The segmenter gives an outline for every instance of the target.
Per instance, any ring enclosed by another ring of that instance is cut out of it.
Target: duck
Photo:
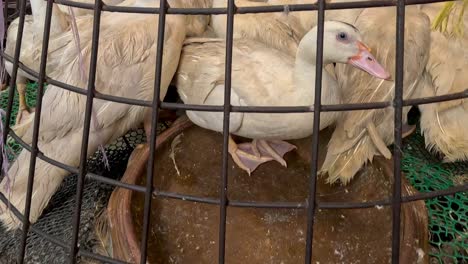
[[[31,5],[32,15],[25,16],[22,44],[20,54],[20,61],[37,72],[39,68],[39,60],[38,56],[42,50],[35,48],[42,45],[42,35],[45,18],[46,6],[47,2],[39,0],[31,0]],[[29,80],[35,80],[37,79],[19,68],[15,82],[18,91],[19,107],[16,119],[16,124],[20,124],[22,120],[28,119],[31,111],[27,105],[25,96],[26,90],[26,85]],[[53,8],[50,33],[51,37],[56,36],[69,28],[69,20],[66,14],[60,11],[56,8]],[[6,54],[13,57],[17,40],[17,35],[19,23],[19,17],[12,21],[8,28],[5,49]],[[12,62],[5,60],[5,69],[11,77],[13,68]],[[52,54],[56,54],[51,46]],[[49,70],[55,65],[50,65]]]
[[[322,175],[326,175],[327,181],[331,184],[339,182],[344,185],[348,184],[359,170],[368,162],[378,155],[389,159],[393,156],[387,146],[393,143],[394,137],[394,111],[392,107],[381,109],[351,111],[345,112],[337,123],[336,127],[328,144],[325,160],[319,172]],[[417,98],[417,92],[424,84],[423,75],[429,56],[429,50],[431,42],[430,21],[428,16],[419,10],[418,6],[408,7],[406,9],[404,48],[404,70],[403,99]],[[396,54],[395,48],[396,24],[396,15],[393,8],[374,8],[361,11],[354,24],[362,33],[365,41],[376,54],[378,60],[383,62],[383,67],[394,70]],[[379,80],[372,78],[346,65],[336,65],[335,70],[338,82],[342,90],[345,103],[357,103],[391,101],[394,95],[395,85],[394,80]],[[403,117],[402,124],[407,124],[407,114],[411,107],[403,107]],[[407,126],[402,134],[409,134],[415,128]]]
[[[238,39],[248,39],[260,42],[269,47],[277,49],[294,57],[296,56],[298,46],[300,41],[309,30],[315,25],[317,18],[316,12],[298,11],[300,12],[289,12],[286,6],[293,4],[305,4],[310,2],[303,0],[267,0],[263,1],[249,0],[236,0],[235,4],[239,7],[258,6],[285,5],[284,12],[245,14],[236,14],[234,20],[234,28],[233,37],[235,42]],[[227,20],[226,15],[212,15],[210,24],[213,37],[226,38],[226,26]],[[340,21],[350,23],[355,21],[351,19],[356,12],[352,9],[345,12],[339,12],[342,10],[332,10],[327,12],[337,13],[334,17],[339,18]],[[222,0],[214,0],[213,7],[227,7],[227,2]],[[323,66],[330,75],[335,76],[333,64]]]
[[[450,28],[452,29],[450,33],[462,37],[464,34],[464,30],[465,26],[464,23],[464,19],[466,19],[466,16],[464,16],[464,12],[468,4],[468,0],[458,1],[453,1],[445,3],[443,6],[440,6],[441,9],[439,14],[432,20],[432,29],[444,33],[448,33],[449,24],[449,20],[452,24]],[[458,14],[457,19],[450,15],[455,11],[453,10],[458,10]]]
[[[63,37],[60,34],[71,30],[72,23],[76,23],[76,18],[83,16],[92,16],[94,10],[70,7],[62,5],[54,4],[52,16],[51,29],[50,37],[57,39],[49,44],[48,63],[46,69],[46,73],[51,73],[56,69],[58,62],[63,55],[64,47],[68,45],[69,38]],[[24,30],[20,57],[20,61],[37,72],[39,71],[41,49],[36,48],[42,46],[43,24],[45,20],[46,2],[39,0],[31,0],[32,15],[25,16]],[[28,80],[37,81],[36,78],[19,69],[17,74],[16,83],[19,96],[19,108],[15,124],[13,130],[17,135],[21,137],[32,123],[34,115],[30,115],[35,111],[27,106],[25,93]],[[192,16],[186,16],[186,33],[188,37],[199,36],[205,31],[209,23],[209,15],[194,15]],[[7,40],[5,49],[5,53],[13,57],[15,49],[19,18],[17,18],[11,24],[8,29]],[[210,7],[213,0],[186,0],[181,3],[179,7]],[[135,4],[136,0],[104,0],[104,4],[108,5],[123,6],[129,6]],[[11,77],[12,69],[12,63],[5,60],[5,66],[7,71]],[[94,0],[80,0],[77,2],[93,4]]]
[[[468,27],[468,16],[465,16],[462,25],[454,24],[450,23],[444,32],[436,30],[431,32],[431,44],[429,58],[426,68],[425,75],[425,84],[422,89],[418,90],[418,97],[422,97],[437,96],[461,92],[465,91],[468,80],[468,52],[466,48],[468,45],[468,36],[464,35],[452,34],[456,30],[456,27]],[[424,136],[426,148],[433,153],[441,156],[444,162],[451,162],[464,161],[468,160],[468,137],[466,133],[468,130],[468,125],[466,121],[468,117],[468,99],[465,98],[456,100],[422,105],[418,106],[421,114],[420,121],[421,132]],[[446,4],[438,3],[422,6],[422,11],[428,15],[431,19],[433,24],[438,20],[437,11]]]
[[[106,12],[101,15],[100,38],[98,52],[95,87],[99,93],[143,100],[153,100],[155,76],[156,44],[158,36],[158,14],[110,13]],[[84,115],[87,97],[49,84],[43,100],[38,146],[39,150],[46,156],[73,167],[78,167],[80,160],[80,151],[83,132]],[[146,108],[141,106],[122,104],[94,98],[93,108],[96,112],[96,126],[91,126],[88,149],[88,156],[95,152],[102,140],[107,143],[123,135],[130,129],[136,128],[143,123]],[[170,82],[176,71],[186,33],[186,18],[181,15],[166,15],[160,99],[164,98]],[[30,214],[31,223],[36,222],[68,172],[38,158],[36,165]],[[11,181],[4,179],[0,184],[0,190],[20,212],[24,214],[30,155],[29,151],[23,149],[7,171]],[[56,70],[50,74],[51,77],[65,83],[86,89],[86,82],[80,76],[80,65],[73,39],[73,33],[69,31],[62,34],[62,38],[68,39],[68,43],[64,48],[63,55]],[[90,61],[92,42],[92,16],[82,16],[76,20],[81,39],[81,51],[87,73]],[[0,220],[7,230],[17,229],[21,225],[19,220],[7,209],[8,205],[0,203]],[[131,0],[133,6],[144,7],[157,7],[159,3],[149,0]],[[33,128],[29,127],[23,138],[29,143],[32,138]],[[168,0],[171,7],[181,7],[181,0]],[[60,41],[52,38],[51,42]]]
[[[295,16],[289,15],[283,12],[277,13],[236,14],[234,18],[234,30],[233,35],[234,39],[241,39],[246,38],[260,42],[268,46],[285,52],[294,57],[296,54],[299,43],[302,38],[307,32],[301,24],[299,19]],[[220,38],[226,38],[226,31],[227,15],[211,15],[211,26],[216,36]],[[255,6],[267,6],[272,4],[269,2],[264,2],[244,0],[236,0],[236,6],[242,7]],[[226,7],[228,2],[224,0],[213,0],[213,7]]]
[[[77,17],[87,15],[93,15],[94,11],[93,9],[77,8],[59,4],[55,4],[53,8],[58,8],[59,11],[70,16],[74,16]],[[128,5],[132,5],[134,2],[127,1],[123,0],[103,0],[103,3],[108,6],[117,6],[124,2]],[[76,2],[94,5],[96,1],[92,0],[80,0]],[[73,15],[71,14],[70,9],[73,10]]]
[[[249,39],[237,39],[233,45],[232,83],[231,92],[231,105],[238,106],[311,106],[314,101],[314,90],[311,86],[315,78],[315,56],[317,32],[316,26],[306,34],[299,44],[295,58],[286,53]],[[296,147],[284,140],[303,138],[312,134],[313,113],[266,114],[258,113],[239,113],[231,113],[229,132],[229,152],[234,162],[250,175],[259,165],[268,161],[275,160],[284,166],[288,166],[283,155]],[[179,96],[185,104],[224,105],[224,91],[225,43],[223,39],[209,38],[187,39],[184,45],[178,69],[175,78]],[[324,64],[337,63],[350,64],[378,78],[387,79],[390,75],[375,59],[361,40],[358,30],[349,24],[337,21],[326,21],[324,28]],[[206,129],[223,132],[223,112],[210,112],[186,111],[188,118],[197,125]],[[341,102],[340,91],[336,82],[328,73],[323,71],[322,103],[337,104]],[[327,127],[337,119],[339,113],[327,112],[321,114],[320,130]],[[231,134],[253,139],[251,143],[236,144]]]

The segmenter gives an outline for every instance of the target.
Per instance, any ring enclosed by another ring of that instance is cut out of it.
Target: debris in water
[[[181,137],[183,136],[183,132],[175,137],[171,143],[171,151],[169,155],[169,156],[173,162],[174,166],[176,171],[179,176],[181,175],[177,165],[176,163],[175,156],[175,151],[181,148],[177,148],[177,147],[181,142]]]
[[[416,250],[418,257],[416,264],[417,263],[422,263],[425,254],[423,249],[419,248],[416,249]]]

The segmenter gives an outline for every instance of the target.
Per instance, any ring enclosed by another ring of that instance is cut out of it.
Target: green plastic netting
[[[432,246],[431,251],[431,263],[468,263],[468,197],[466,192],[462,192],[451,196],[445,196],[427,200],[426,205],[428,209],[429,216],[430,240]],[[438,190],[443,190],[458,185],[462,185],[468,183],[468,163],[444,163],[435,156],[430,154],[424,147],[424,139],[420,134],[419,127],[415,134],[404,141],[402,169],[413,186],[420,192],[428,192]]]
[[[468,263],[468,197],[466,192],[462,193],[458,193],[452,196],[447,196],[431,199],[426,201],[426,205],[428,209],[430,222],[429,221],[431,250],[431,263]],[[408,138],[404,139],[402,170],[405,172],[406,176],[416,189],[421,192],[427,192],[446,189],[458,185],[466,184],[468,181],[468,163],[442,163],[438,157],[428,152],[424,146],[424,138],[420,135],[420,131],[418,127],[418,131]],[[37,84],[31,82],[27,87],[27,102],[29,106],[35,106]],[[10,124],[14,124],[18,106],[17,93],[15,93],[15,99]],[[3,92],[0,98],[0,107],[6,109],[8,97],[8,92]],[[9,139],[9,146],[14,153],[18,153],[22,148],[11,139]],[[112,145],[106,149],[112,149]]]

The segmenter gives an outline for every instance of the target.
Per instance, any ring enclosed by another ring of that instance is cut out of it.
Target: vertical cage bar
[[[155,146],[157,137],[157,124],[159,116],[160,96],[160,91],[162,71],[163,54],[165,33],[166,16],[168,4],[167,4],[166,0],[160,0],[159,10],[158,33],[156,56],[156,60],[154,88],[152,107],[151,132],[150,139],[150,149],[147,167],[146,184],[144,208],[144,214],[142,236],[140,248],[141,253],[140,258],[140,263],[146,263],[147,251],[149,232],[153,186],[154,171],[156,148]]]
[[[3,46],[3,50],[1,51],[5,52],[6,42],[6,37],[8,21],[9,19],[8,14],[9,4],[8,0],[4,0],[3,11],[2,9],[4,21],[3,22],[3,26],[4,34],[3,39],[1,39]],[[6,69],[5,70],[6,61],[3,57],[3,54],[2,57],[1,55],[3,62],[3,68],[1,69],[3,72],[2,85],[8,83],[8,75]],[[0,163],[1,165],[3,161],[3,157],[1,157],[0,159]],[[9,123],[7,120],[6,123]],[[1,119],[0,121],[1,123]]]
[[[19,9],[19,15],[18,28],[14,55],[12,68],[12,72],[10,78],[10,83],[9,87],[7,107],[6,111],[5,124],[3,134],[3,142],[6,144],[7,139],[10,128],[11,115],[13,104],[15,92],[16,79],[18,71],[19,62],[23,36],[25,16],[26,4],[26,0],[16,0],[19,1],[19,8],[18,6],[18,1],[16,8]],[[7,17],[5,17],[5,22],[6,24]],[[7,32],[7,28],[5,28],[5,33]],[[8,8],[7,6],[4,8]],[[0,159],[1,161],[1,154]]]
[[[402,135],[402,118],[403,96],[404,68],[404,48],[405,14],[405,0],[398,0],[396,10],[397,21],[396,22],[396,54],[395,73],[396,71],[395,84],[394,111],[394,151],[393,155],[394,161],[393,165],[394,175],[394,181],[392,197],[392,263],[395,264],[399,263],[400,241],[400,224],[401,202],[401,157]]]
[[[4,33],[6,37],[7,26],[8,22],[8,16],[9,2],[8,0],[4,0],[4,6],[3,4],[4,10],[3,8],[4,22]],[[5,46],[5,39],[0,40],[4,43],[4,48]],[[18,6],[15,7],[18,8]],[[5,70],[4,68],[3,70]]]
[[[76,202],[73,215],[71,249],[69,263],[76,263],[76,258],[78,251],[78,244],[80,221],[82,202],[83,190],[87,167],[86,169],[87,162],[89,137],[91,121],[91,115],[95,90],[95,84],[97,64],[99,41],[102,4],[103,4],[101,0],[95,0],[93,19],[93,30],[91,52],[89,75],[87,86],[86,103],[81,149],[80,158],[79,173],[77,181],[77,186],[75,202]]]
[[[32,141],[27,186],[23,223],[23,229],[20,247],[20,253],[18,257],[18,263],[21,264],[24,262],[25,252],[27,241],[27,236],[30,225],[29,219],[31,206],[32,195],[37,157],[39,151],[38,146],[38,141],[40,125],[40,120],[42,108],[42,99],[44,88],[49,41],[53,4],[53,0],[48,0],[47,2],[45,19],[44,23],[40,66],[38,82],[38,88],[36,98],[36,112],[34,117]]]
[[[225,262],[225,251],[226,231],[227,211],[228,197],[227,199],[228,185],[228,158],[229,130],[231,106],[230,102],[231,94],[231,85],[232,61],[234,14],[236,6],[234,0],[229,0],[227,7],[226,42],[225,65],[225,81],[223,119],[223,139],[222,162],[222,166],[220,186],[220,202],[219,237],[218,262],[221,264]]]
[[[318,152],[320,116],[321,104],[322,77],[323,63],[323,44],[324,24],[325,0],[318,0],[317,34],[316,63],[315,93],[314,104],[314,113],[312,143],[312,150],[311,173],[309,181],[309,194],[307,206],[307,219],[306,246],[305,263],[310,264],[312,260],[313,250],[312,243],[313,245],[313,232],[316,204],[316,182],[318,166]]]

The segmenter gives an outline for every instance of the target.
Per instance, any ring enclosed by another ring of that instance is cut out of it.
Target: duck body
[[[466,132],[468,129],[468,99],[459,99],[444,102],[420,105],[421,118],[420,123],[421,127],[421,131],[424,135],[426,146],[429,150],[442,154],[446,162],[464,161],[468,159],[468,136]],[[448,33],[442,33],[438,31],[432,31],[430,52],[425,74],[425,84],[423,88],[418,91],[419,97],[438,96],[453,93],[462,92],[466,89],[468,81],[468,52],[467,48],[468,42],[468,35],[458,37]],[[422,11],[430,17],[433,23],[437,17],[439,11],[444,5],[442,2],[422,6]],[[447,30],[452,32],[458,25],[454,23],[449,23]],[[465,15],[462,27],[468,27],[468,17]]]
[[[326,157],[320,172],[328,175],[328,182],[333,183],[339,181],[343,184],[349,183],[354,176],[367,162],[372,161],[374,156],[381,155],[389,159],[392,154],[386,147],[394,142],[394,109],[390,108],[353,111],[345,112],[339,121],[328,145]],[[406,7],[405,32],[403,99],[417,98],[417,92],[423,85],[423,75],[428,58],[430,43],[430,19],[416,7]],[[395,26],[396,16],[393,8],[380,8],[376,9],[364,9],[353,24],[362,32],[363,38],[377,55],[377,59],[382,62],[385,68],[391,69],[394,75],[396,53],[395,46]],[[364,103],[389,101],[393,100],[395,92],[395,82],[376,80],[346,65],[336,65],[336,73],[337,79],[343,91],[343,98],[345,103]],[[411,107],[404,107],[402,122],[406,124],[406,116]]]
[[[241,39],[245,38],[260,42],[270,47],[275,48],[289,54],[291,56],[295,57],[298,46],[301,39],[307,32],[300,22],[295,16],[289,15],[283,12],[278,13],[237,14],[234,16],[234,31],[233,35],[235,39]],[[227,15],[211,15],[211,24],[216,35],[221,38],[226,38],[226,31]],[[240,7],[253,6],[266,6],[271,5],[267,2],[243,0],[237,0],[235,5]],[[228,3],[224,0],[213,0],[213,7],[226,7]]]
[[[231,95],[231,104],[237,106],[310,106],[314,103],[315,87],[315,50],[317,29],[313,28],[302,38],[295,58],[277,49],[249,39],[235,39],[233,49]],[[252,146],[243,145],[241,154],[231,138],[230,142],[230,153],[236,163],[250,174],[257,166],[271,158],[286,166],[286,162],[281,158],[286,152],[296,147],[281,140],[303,138],[312,134],[313,126],[313,113],[303,113],[271,114],[259,113],[231,113],[229,133],[254,139]],[[179,67],[176,76],[176,83],[181,99],[187,104],[224,105],[224,91],[225,47],[223,39],[197,39],[188,41],[183,50]],[[329,21],[324,36],[324,66],[333,62],[352,64],[380,78],[387,78],[388,74],[374,59],[365,45],[360,41],[360,37],[356,29],[342,22]],[[223,131],[223,114],[219,112],[204,112],[188,111],[187,115],[196,125],[219,132]],[[323,69],[322,90],[322,104],[337,104],[341,102],[340,92],[334,78]],[[340,113],[321,113],[320,130],[335,122]],[[257,149],[257,140],[268,150]],[[269,144],[266,140],[274,140],[273,145]],[[242,157],[247,160],[242,162]],[[246,163],[255,165],[249,166]]]
[[[302,88],[296,85],[294,68],[295,62],[293,57],[255,41],[239,39],[235,41],[233,52],[231,95],[231,104],[235,106],[311,106],[314,101],[314,90],[312,85]],[[224,56],[225,51],[224,40],[216,39],[208,39],[204,42],[193,42],[186,45],[183,50],[181,62],[177,74],[177,85],[180,96],[184,102],[190,104],[224,105],[224,69],[225,65]],[[271,114],[253,113],[232,113],[230,121],[230,133],[249,138],[280,139],[292,139],[306,137],[311,134],[313,122],[313,112],[309,113]],[[208,112],[188,111],[187,114],[193,122],[202,127],[222,133],[223,125],[223,112]],[[339,103],[341,98],[335,82],[324,70],[322,102],[332,104]],[[302,62],[307,70],[302,72],[304,81],[313,84],[315,80],[315,66],[311,63]],[[321,120],[321,128],[327,127],[336,117],[337,113],[322,113]],[[272,67],[265,67],[268,63]]]
[[[102,13],[95,85],[97,92],[136,99],[153,100],[158,20],[158,15],[148,14]],[[50,85],[44,95],[38,145],[39,149],[46,156],[73,167],[78,167],[80,159],[80,151],[83,133],[84,116],[86,105],[86,96]],[[96,114],[95,125],[91,126],[88,149],[88,155],[94,153],[100,144],[107,143],[124,134],[130,129],[135,128],[144,121],[145,107],[122,104],[95,99],[92,107]],[[164,98],[171,80],[176,70],[185,34],[185,17],[178,15],[168,15],[166,19],[160,98]],[[34,223],[38,219],[42,212],[68,172],[38,159],[36,166],[32,197],[30,221]],[[30,153],[24,149],[11,166],[8,173],[13,180],[11,186],[5,178],[0,185],[0,189],[14,206],[23,212],[28,178]],[[63,47],[63,56],[58,62],[60,66],[49,76],[62,82],[87,89],[87,82],[80,77],[81,69],[71,31],[61,36],[70,40],[69,44]],[[89,70],[92,45],[92,16],[84,16],[76,21],[81,39],[81,46],[86,74]],[[4,204],[0,204],[0,221],[9,229],[19,228],[20,221],[9,212]],[[33,130],[31,125],[26,131],[23,140],[30,144],[32,138]],[[136,3],[137,6],[155,6],[152,2],[143,0]],[[179,2],[174,0],[170,4],[178,6]]]
[[[20,53],[20,62],[37,72],[39,71],[40,63],[40,57],[42,49],[42,34],[43,28],[33,15],[24,16],[25,18],[22,43]],[[62,37],[61,34],[70,30],[70,26],[63,14],[58,13],[57,17],[53,19],[55,27],[51,27],[51,33],[49,45],[48,60],[46,70],[49,73],[57,69],[58,62],[63,55],[63,49],[60,48],[70,43],[70,39],[66,37]],[[17,40],[17,35],[19,20],[17,17],[10,25],[7,32],[7,39],[5,49],[5,53],[12,57],[13,57]],[[18,68],[17,81],[26,79],[37,81],[35,77]],[[11,62],[5,60],[5,67],[8,73],[11,75],[13,66]]]
[[[43,25],[45,17],[46,2],[34,0],[30,2],[34,14],[25,16],[21,48],[20,53],[20,62],[37,72],[39,71],[41,50],[42,42]],[[26,85],[28,80],[36,80],[36,78],[21,69],[18,69],[17,76],[15,81],[19,95],[19,108],[16,123],[21,123],[21,119],[27,119],[30,113],[25,99]],[[67,16],[63,13],[54,8],[52,14],[50,34],[52,38],[62,32],[67,30],[69,27]],[[19,22],[19,18],[15,18],[9,26],[7,32],[7,38],[4,52],[13,58],[17,40],[17,35]],[[13,66],[12,62],[5,60],[5,68],[9,75],[12,76]],[[53,46],[48,50],[52,50],[51,56],[55,55],[59,56]],[[56,66],[51,64],[46,68],[49,72]]]
[[[34,41],[35,37],[32,26],[33,24],[33,17],[29,15],[25,16],[24,29],[22,44],[22,48],[20,54],[20,61],[23,61],[26,54],[30,53],[33,48]],[[5,53],[10,56],[14,56],[15,45],[17,41],[17,33],[18,29],[19,19],[13,20],[8,28],[5,49]],[[22,70],[18,68],[17,82],[22,81],[26,78],[34,80],[35,78]],[[12,63],[5,60],[5,67],[10,76],[12,72]]]
[[[65,47],[75,40],[70,37],[72,18],[76,22],[83,19],[88,21],[93,14],[93,10],[83,9],[54,4],[52,16],[48,57],[46,70],[46,74],[49,75],[57,69],[64,54]],[[20,57],[20,61],[26,66],[38,72],[40,65],[40,59],[42,43],[43,25],[45,20],[46,2],[39,0],[31,0],[33,14],[25,17],[24,29]],[[18,71],[16,82],[19,95],[19,109],[14,130],[21,137],[32,122],[33,115],[29,115],[34,111],[28,108],[25,98],[26,86],[28,80],[38,81],[35,77],[20,69]],[[209,22],[209,16],[197,15],[193,16],[186,16],[186,31],[188,36],[198,36],[204,32]],[[19,18],[13,21],[8,29],[7,40],[5,50],[6,54],[13,56],[16,42]],[[212,0],[186,0],[181,2],[179,7],[210,7],[212,4]],[[103,2],[108,5],[131,6],[129,5],[140,4],[137,0],[107,0]],[[11,77],[12,69],[12,63],[5,60],[5,66],[7,71]],[[85,0],[78,1],[84,3],[93,4],[95,1]],[[73,11],[74,17],[71,16],[71,10]],[[75,43],[75,54],[77,48]],[[78,34],[83,34],[82,30]]]

